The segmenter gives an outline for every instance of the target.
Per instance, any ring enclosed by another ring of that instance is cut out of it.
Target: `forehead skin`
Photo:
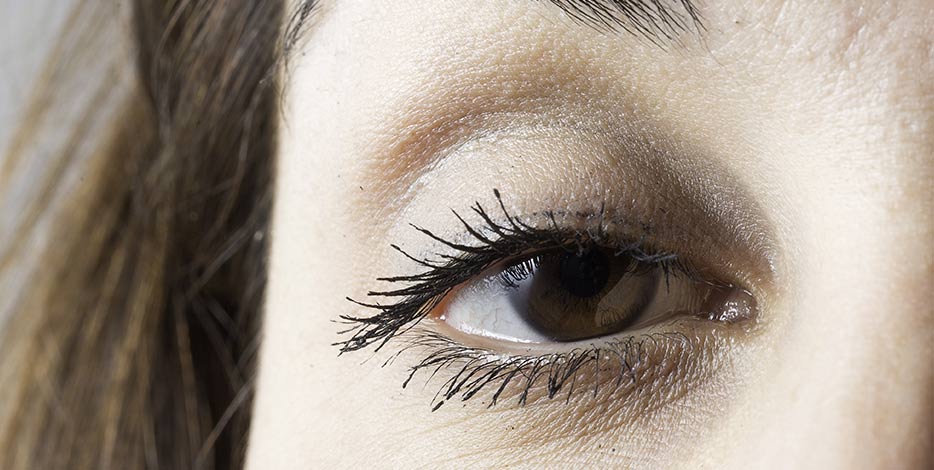
[[[545,1],[350,0],[323,4],[291,66],[282,133],[267,309],[248,468],[396,467],[403,468],[618,466],[641,468],[923,468],[931,465],[934,434],[934,210],[934,80],[934,7],[929,0],[823,2],[708,0],[700,6],[707,30],[659,47],[632,35],[594,31],[572,21]],[[641,135],[656,138],[660,146],[721,168],[745,187],[774,232],[776,279],[763,310],[765,333],[730,356],[729,373],[708,392],[683,400],[679,412],[631,424],[625,416],[586,435],[534,432],[557,422],[578,423],[589,415],[557,406],[544,409],[453,407],[432,413],[427,405],[435,389],[400,389],[406,363],[381,369],[385,356],[366,353],[338,358],[332,343],[340,339],[336,316],[349,312],[345,296],[361,296],[373,288],[372,279],[400,265],[387,245],[398,242],[400,221],[433,226],[451,223],[442,214],[486,196],[492,187],[509,188],[531,200],[555,200],[592,182],[549,160],[501,161],[487,154],[479,165],[447,163],[444,157],[476,141],[491,142],[515,129],[542,129],[562,153],[575,148],[566,136],[548,136],[555,121],[580,133],[627,141]],[[540,187],[555,173],[559,189]]]

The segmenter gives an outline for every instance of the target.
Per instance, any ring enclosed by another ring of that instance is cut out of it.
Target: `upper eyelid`
[[[604,119],[582,117],[572,124],[553,120],[534,111],[501,110],[493,113],[472,102],[457,119],[441,111],[425,116],[427,123],[385,143],[377,158],[366,158],[361,178],[363,191],[353,191],[362,221],[388,221],[369,226],[370,236],[406,240],[410,215],[436,217],[439,197],[447,200],[449,208],[460,201],[434,188],[458,187],[461,195],[474,197],[505,179],[509,182],[522,182],[516,178],[539,178],[544,167],[552,176],[570,189],[564,192],[578,207],[587,202],[604,201],[617,221],[649,220],[670,238],[677,232],[683,233],[679,251],[687,251],[701,241],[716,245],[702,248],[718,252],[729,265],[743,268],[744,282],[773,289],[772,282],[783,262],[773,227],[754,194],[724,161],[689,142],[673,141],[655,123],[635,121],[610,132],[596,123]],[[489,186],[469,188],[456,179],[468,161],[480,184],[488,181]],[[548,205],[564,208],[570,205],[546,188],[543,195],[552,197]],[[602,174],[596,182],[576,176],[585,173]],[[434,226],[446,236],[456,236],[461,232]],[[664,211],[648,215],[647,204]],[[552,182],[547,177],[535,185],[546,186]],[[428,210],[424,206],[425,199],[435,199]],[[581,188],[597,187],[591,194]],[[658,135],[645,135],[645,127]],[[519,192],[522,197],[535,196],[527,192]],[[643,145],[642,137],[653,145]],[[510,159],[515,154],[525,158]],[[504,151],[503,144],[513,149]]]
[[[694,144],[686,141],[697,129],[664,112],[652,112],[652,103],[643,102],[648,95],[659,101],[665,96],[654,96],[653,85],[639,86],[641,76],[615,67],[624,63],[642,68],[641,64],[653,64],[660,55],[668,55],[654,48],[639,48],[631,54],[618,54],[610,61],[602,49],[583,47],[579,37],[573,36],[556,40],[553,32],[566,30],[571,22],[563,21],[526,31],[529,43],[505,57],[500,43],[477,45],[456,34],[444,37],[442,44],[458,51],[463,46],[465,53],[437,57],[430,68],[419,62],[404,62],[398,67],[406,71],[387,76],[387,84],[399,92],[387,97],[384,93],[361,99],[368,111],[366,133],[359,148],[350,157],[358,162],[360,192],[353,191],[368,220],[396,220],[417,194],[412,189],[421,185],[421,179],[443,166],[464,147],[490,136],[535,130],[546,133],[605,135],[611,141],[616,155],[628,158],[679,158],[699,160],[727,159],[723,152],[679,151]],[[660,143],[674,150],[674,154],[652,153]],[[385,68],[395,70],[390,62]],[[448,50],[443,46],[432,51]],[[537,158],[533,148],[530,157]]]
[[[607,216],[619,227],[631,221],[646,221],[660,234],[664,234],[667,249],[681,253],[697,250],[714,254],[742,277],[742,283],[772,290],[780,260],[776,234],[754,195],[737,175],[720,162],[691,154],[691,147],[663,151],[677,152],[677,158],[651,151],[631,154],[612,137],[590,132],[554,135],[548,128],[531,138],[521,132],[517,136],[506,130],[490,141],[475,141],[468,152],[444,155],[442,164],[416,171],[426,171],[422,180],[403,191],[405,198],[389,197],[393,204],[374,206],[372,193],[360,191],[361,221],[385,220],[367,228],[371,237],[389,239],[414,251],[425,242],[412,236],[409,221],[430,226],[446,238],[462,236],[463,229],[449,215],[449,208],[456,207],[471,223],[479,220],[458,204],[457,196],[476,198],[492,208],[497,203],[489,197],[489,189],[506,179],[511,196],[511,211],[524,217],[534,217],[528,209],[596,212],[602,202],[607,209]],[[518,178],[531,178],[533,191],[526,191]],[[460,181],[463,173],[470,174],[475,181]],[[576,223],[577,215],[569,212],[568,224]],[[588,180],[577,175],[599,175]],[[457,192],[445,191],[449,187],[457,188]],[[529,157],[511,159],[513,155]]]

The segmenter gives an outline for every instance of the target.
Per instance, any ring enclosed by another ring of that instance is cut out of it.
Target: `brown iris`
[[[616,255],[608,250],[594,248],[578,253],[573,252],[542,255],[536,260],[525,295],[513,297],[518,311],[523,312],[525,321],[541,334],[558,341],[573,341],[615,333],[633,324],[655,296],[660,274],[658,269],[641,269],[640,262],[627,255]]]

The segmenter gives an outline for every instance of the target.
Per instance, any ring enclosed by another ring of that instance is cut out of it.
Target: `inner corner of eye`
[[[434,308],[431,315],[449,328],[463,335],[515,343],[562,343],[589,340],[629,332],[650,331],[656,326],[687,318],[719,323],[732,323],[751,318],[756,313],[756,300],[748,291],[733,285],[700,280],[671,266],[637,259],[626,254],[616,254],[613,250],[591,249],[582,252],[564,251],[505,261],[490,268],[452,290]]]

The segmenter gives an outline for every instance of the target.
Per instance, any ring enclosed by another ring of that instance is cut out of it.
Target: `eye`
[[[396,245],[390,245],[420,268],[415,274],[377,278],[389,288],[367,292],[369,301],[348,299],[356,305],[377,312],[368,316],[342,315],[348,337],[337,344],[343,354],[372,346],[378,351],[395,337],[406,337],[387,363],[408,350],[422,355],[411,367],[403,388],[421,371],[430,379],[447,376],[431,403],[433,411],[458,395],[465,401],[488,391],[489,406],[512,393],[520,405],[541,394],[550,399],[567,385],[569,399],[578,377],[594,387],[594,395],[603,384],[616,383],[608,389],[615,390],[628,379],[636,391],[636,383],[676,384],[693,379],[686,376],[717,356],[716,351],[731,347],[723,326],[733,323],[750,326],[745,320],[756,318],[756,302],[751,294],[724,277],[731,269],[717,270],[717,256],[691,248],[691,259],[655,247],[667,240],[648,224],[607,216],[603,203],[596,211],[533,212],[524,219],[511,215],[494,189],[500,211],[496,219],[477,202],[471,209],[480,222],[470,223],[454,212],[464,232],[456,241],[414,225],[432,246],[417,256]],[[689,246],[683,237],[667,237],[672,246]]]
[[[677,264],[672,262],[674,256],[650,256],[631,250],[617,250],[596,246],[588,246],[576,250],[557,249],[498,264],[452,292],[436,316],[448,326],[466,334],[519,343],[569,342],[596,338],[630,330],[641,329],[683,315],[713,317],[732,292],[735,308],[737,293],[732,288],[692,278]]]

